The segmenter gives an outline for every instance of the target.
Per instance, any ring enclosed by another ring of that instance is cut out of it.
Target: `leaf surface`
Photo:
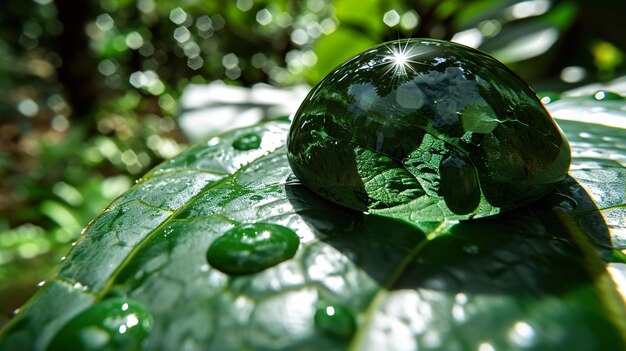
[[[574,160],[569,177],[552,194],[524,208],[489,218],[460,222],[407,222],[382,216],[352,211],[325,201],[302,186],[288,167],[284,145],[289,125],[285,122],[273,122],[234,131],[195,146],[149,172],[130,190],[107,207],[87,228],[61,265],[57,275],[48,281],[0,334],[0,350],[44,350],[66,323],[93,304],[112,297],[127,297],[149,309],[155,324],[143,344],[145,350],[344,350],[557,350],[626,349],[626,312],[619,278],[623,279],[626,243],[626,135],[622,124],[581,123],[567,117],[567,109],[562,108],[559,122],[572,146]],[[230,276],[208,265],[206,254],[211,242],[239,223],[269,222],[292,228],[300,237],[300,247],[293,258],[254,274]],[[318,309],[331,304],[352,315],[356,326],[353,337],[338,337],[314,322]],[[260,147],[240,151],[232,146],[239,137],[253,133],[261,137]],[[385,173],[370,180],[372,186],[383,186]],[[623,116],[608,109],[608,114],[619,121]]]

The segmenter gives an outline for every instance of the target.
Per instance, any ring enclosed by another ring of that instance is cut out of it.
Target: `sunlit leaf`
[[[619,284],[619,267],[611,262],[624,248],[626,177],[623,127],[602,125],[601,120],[585,123],[560,119],[561,125],[570,140],[574,157],[571,175],[554,193],[531,205],[497,217],[460,222],[410,223],[385,217],[354,212],[327,202],[303,187],[290,172],[284,146],[288,124],[278,121],[230,132],[193,147],[149,172],[140,182],[106,208],[90,225],[57,271],[0,335],[0,350],[32,349],[44,350],[66,324],[81,330],[72,319],[88,309],[99,312],[106,301],[126,301],[150,316],[149,334],[138,334],[144,350],[187,348],[197,350],[317,350],[321,349],[398,350],[492,350],[614,350],[626,348],[625,310]],[[208,249],[215,240],[240,223],[270,223],[289,228],[301,239],[295,256],[251,274],[226,275],[206,257]],[[248,140],[253,133],[261,140],[241,148],[241,138]],[[125,319],[123,331],[140,319]]]

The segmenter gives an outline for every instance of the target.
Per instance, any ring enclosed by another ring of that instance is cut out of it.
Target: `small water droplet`
[[[172,227],[167,227],[167,228],[163,230],[163,237],[166,238],[175,231],[174,230]]]
[[[123,298],[113,298],[99,302],[76,316],[57,333],[46,351],[69,350],[111,350],[115,349],[134,350],[141,349],[141,343],[149,333],[153,323],[151,315],[141,303]]]
[[[44,280],[42,281],[41,281],[35,286],[38,288],[43,287],[41,286],[45,285],[46,281]]]
[[[548,104],[552,102],[556,101],[560,99],[560,94],[557,92],[548,91],[550,92],[542,92],[537,94],[540,100],[543,104]]]
[[[13,316],[17,315],[20,311],[21,309],[19,308],[17,308],[13,310],[12,313]]]
[[[269,267],[273,266],[294,256],[299,246],[299,238],[293,230],[280,225],[266,223],[241,224],[225,232],[222,236],[217,238],[210,246],[207,252],[208,263],[215,268],[227,274],[249,274],[261,271]]]
[[[315,326],[322,331],[330,336],[342,339],[348,339],[352,337],[356,328],[356,324],[354,316],[348,308],[342,305],[336,304],[326,304],[316,310],[314,317]]]
[[[60,259],[61,261],[65,261],[66,260],[66,256],[62,256]]]
[[[247,133],[238,137],[233,143],[233,147],[238,150],[245,151],[259,148],[261,144],[262,138],[256,133]]]
[[[624,97],[617,93],[609,91],[604,90],[600,90],[596,92],[595,92],[593,96],[594,99],[600,101],[615,101],[624,100]]]

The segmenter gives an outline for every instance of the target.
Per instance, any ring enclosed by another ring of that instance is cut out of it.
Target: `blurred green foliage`
[[[45,279],[84,227],[109,201],[129,187],[138,176],[157,163],[178,153],[187,143],[174,122],[179,110],[177,101],[186,85],[220,80],[245,87],[261,81],[282,87],[302,83],[314,84],[336,65],[359,51],[382,41],[407,37],[431,37],[455,40],[487,51],[509,65],[535,88],[562,91],[587,82],[612,79],[624,73],[626,40],[621,17],[626,11],[626,3],[608,0],[389,0],[277,0],[273,1],[125,0],[4,0],[0,8],[0,146],[0,326],[10,317],[10,311],[25,301],[35,289],[36,282]]]

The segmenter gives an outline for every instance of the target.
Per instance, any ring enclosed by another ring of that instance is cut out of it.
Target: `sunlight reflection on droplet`
[[[132,314],[128,316],[126,320],[126,325],[129,329],[130,328],[139,324],[139,321],[136,314]]]

